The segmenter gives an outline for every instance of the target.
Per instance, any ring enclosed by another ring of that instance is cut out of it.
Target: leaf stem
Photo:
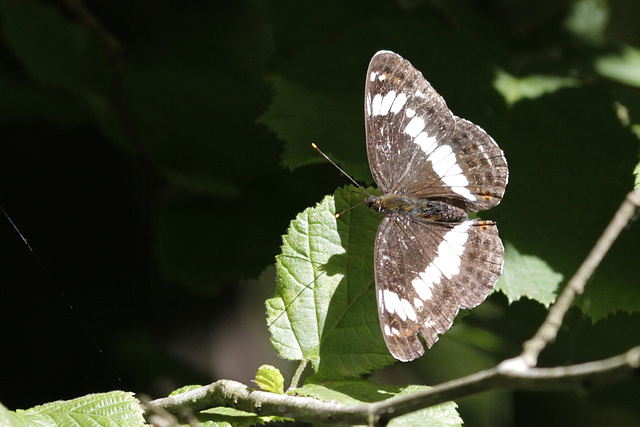
[[[297,388],[301,377],[303,372],[307,365],[308,361],[307,359],[302,359],[292,378],[291,383],[287,391],[287,393],[291,390]]]

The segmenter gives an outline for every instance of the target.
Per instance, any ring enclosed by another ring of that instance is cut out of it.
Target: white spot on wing
[[[461,168],[457,165],[455,165],[442,180],[455,192],[461,195],[467,199],[471,201],[475,201],[476,197],[469,191],[468,186],[469,183],[466,177],[462,173]]]
[[[386,310],[391,314],[395,312],[404,322],[407,318],[407,314],[405,312],[401,302],[397,294],[385,289],[383,292],[384,301]]]
[[[396,98],[391,108],[391,112],[395,114],[397,114],[404,106],[407,100],[407,98],[406,94],[402,93],[400,93]]]
[[[411,283],[418,295],[423,301],[429,301],[432,297],[432,290],[433,286],[440,283],[440,275],[436,268],[431,264],[424,270],[426,271],[420,273]]]
[[[372,71],[370,76],[370,80],[372,83],[375,79],[378,73],[374,71]]]
[[[409,301],[405,299],[401,299],[400,302],[408,318],[415,322],[417,319],[416,313],[413,307]]]
[[[455,275],[459,274],[460,259],[453,250],[448,247],[445,248],[447,249],[443,248],[442,254],[435,258],[433,263],[438,269],[447,279],[451,279]]]
[[[468,181],[462,172],[461,168],[457,165],[454,165],[447,173],[443,179],[448,185],[452,186],[464,186],[468,185]]]
[[[435,137],[430,137],[426,132],[422,132],[416,136],[413,141],[414,143],[418,144],[425,154],[428,155],[436,148],[436,141]]]
[[[382,97],[380,94],[376,94],[373,99],[371,103],[371,109],[372,115],[379,115],[382,101]]]
[[[467,232],[474,220],[468,220],[456,226],[445,234],[442,241],[439,245],[437,251],[437,255],[433,262],[426,267],[425,271],[421,272],[411,283],[420,298],[424,301],[432,299],[432,290],[434,286],[440,283],[442,275],[450,279],[460,272],[461,258],[464,251],[464,246],[468,238]],[[414,299],[414,304],[417,306]]]
[[[407,108],[405,113],[406,117],[411,118],[415,116],[415,110],[411,109],[412,108]]]
[[[472,194],[466,186],[451,186],[451,189],[462,196],[471,201],[475,201],[476,197]]]
[[[428,160],[432,162],[433,170],[437,173],[444,183],[451,187],[453,191],[461,195],[471,201],[475,201],[476,197],[471,193],[467,187],[469,183],[466,177],[462,174],[462,170],[456,163],[456,158],[451,147],[445,144],[440,146],[428,155]]]
[[[421,118],[417,116],[414,116],[404,130],[404,132],[414,138],[424,129],[425,125],[425,121]]]
[[[420,310],[423,306],[423,302],[422,300],[418,298],[414,298],[414,299],[413,303],[417,310]]]
[[[442,178],[444,177],[450,168],[456,164],[456,159],[451,147],[445,144],[441,145],[428,156],[428,160],[432,162],[432,166],[435,172]]]
[[[384,327],[384,331],[385,335],[389,336],[393,335],[392,334],[391,330],[388,324],[385,324]]]
[[[396,98],[396,91],[393,90],[389,92],[383,97],[382,102],[380,108],[379,115],[387,115]]]

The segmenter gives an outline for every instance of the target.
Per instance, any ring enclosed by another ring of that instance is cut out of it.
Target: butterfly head
[[[372,195],[367,198],[364,202],[367,207],[373,211],[378,212],[385,212],[387,204],[385,198],[378,196]]]

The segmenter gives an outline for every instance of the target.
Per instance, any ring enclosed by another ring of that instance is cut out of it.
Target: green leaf
[[[5,427],[5,426],[14,427],[22,427],[27,425],[22,417],[18,416],[15,412],[11,411],[4,406],[0,402],[0,426]]]
[[[3,30],[10,47],[33,76],[40,81],[55,88],[67,89],[82,95],[86,101],[97,103],[106,103],[106,95],[109,89],[109,73],[110,67],[107,61],[104,48],[91,33],[88,28],[65,17],[60,9],[61,6],[33,0],[3,0],[0,4],[3,21]]]
[[[361,202],[363,196],[350,186],[336,191],[335,197],[328,196],[314,208],[310,208],[298,215],[283,238],[282,254],[276,259],[277,285],[275,297],[266,302],[271,342],[284,359],[310,361],[318,374],[327,379],[338,379],[354,377],[388,365],[394,362],[385,346],[380,329],[375,301],[372,259],[375,235],[380,218],[363,206],[353,209],[336,219],[335,212],[340,212]]]
[[[200,385],[186,385],[175,390],[170,393],[169,396],[173,396],[194,390],[203,387]]]
[[[285,420],[285,418],[268,416],[259,416],[253,413],[243,411],[228,407],[215,407],[202,411],[198,412],[193,415],[200,425],[204,427],[239,427],[263,424],[274,421]],[[188,385],[175,390],[169,396],[173,396],[194,390],[203,387],[198,385]],[[193,424],[179,424],[185,426],[190,426]]]
[[[505,245],[505,266],[503,274],[496,285],[495,289],[503,292],[511,303],[525,297],[535,300],[547,307],[554,302],[558,292],[558,288],[563,279],[563,274],[553,270],[542,258],[531,255],[525,255],[520,253],[513,244],[507,242]]]
[[[464,423],[457,411],[457,404],[454,402],[447,402],[442,404],[411,413],[394,419],[388,424],[391,426],[417,426],[442,427],[459,426]],[[411,385],[402,389],[397,395],[402,396],[409,395],[415,392],[428,389],[426,386]]]
[[[272,75],[269,79],[274,91],[273,99],[267,111],[258,119],[258,123],[264,124],[270,130],[276,133],[279,139],[285,141],[283,157],[283,164],[292,169],[308,164],[325,162],[320,156],[315,155],[309,148],[310,143],[314,142],[324,149],[331,158],[356,178],[371,180],[369,170],[359,161],[351,161],[354,151],[364,158],[364,146],[352,143],[362,138],[362,123],[351,121],[351,113],[360,98],[356,93],[351,94],[327,88],[304,85],[280,75]]]
[[[87,110],[91,114],[90,118],[109,138],[130,149],[120,118],[116,115],[111,101],[113,85],[114,64],[109,60],[107,48],[92,32],[89,27],[71,19],[65,15],[63,5],[33,0],[3,0],[0,4],[0,14],[6,41],[12,52],[34,79],[42,86],[73,94],[76,99],[67,100],[70,105],[74,105],[77,100],[83,110]],[[62,109],[66,110],[68,106],[63,104]],[[56,114],[58,118],[66,117]]]
[[[640,49],[626,46],[619,55],[609,55],[598,58],[595,63],[595,67],[599,74],[611,79],[631,86],[640,87]]]
[[[203,427],[241,427],[266,424],[266,423],[285,420],[287,418],[267,416],[262,417],[252,413],[226,407],[216,407],[198,413],[195,417],[198,421],[199,425]],[[186,426],[190,426],[193,424],[182,424]]]
[[[603,88],[591,85],[567,89],[530,101],[517,103],[510,112],[509,132],[501,138],[495,135],[506,154],[511,174],[505,197],[499,207],[481,215],[497,222],[501,237],[511,245],[506,256],[505,276],[499,286],[512,299],[525,292],[547,305],[553,298],[554,274],[561,274],[565,281],[573,276],[634,184],[632,173],[637,163],[638,140],[626,127],[622,126],[614,108],[614,100]],[[615,243],[589,282],[583,295],[576,300],[576,304],[595,321],[617,311],[640,312],[640,301],[637,296],[637,272],[630,267],[640,262],[640,251],[636,250],[640,228],[632,224]],[[508,264],[521,261],[528,263],[526,268]],[[527,272],[532,266],[536,268],[535,277]],[[534,262],[532,257],[538,258],[542,262]],[[509,294],[507,287],[516,293]]]
[[[295,390],[295,394],[316,398],[323,401],[347,404],[355,404],[377,402],[396,396],[402,396],[409,395],[418,391],[429,389],[431,387],[413,385],[405,387],[380,385],[364,380],[354,380],[352,381],[339,381],[320,384],[309,384]],[[442,427],[460,426],[463,422],[456,409],[458,405],[454,402],[448,402],[404,415],[393,419],[388,425],[393,426],[419,426]]]
[[[517,78],[502,70],[499,70],[493,83],[494,87],[503,97],[508,105],[513,105],[517,102],[524,99],[534,99],[547,94],[553,93],[563,88],[579,86],[579,82],[576,78],[539,75],[530,75],[525,77]]]
[[[268,391],[273,393],[284,394],[284,379],[280,371],[276,368],[270,365],[262,365],[258,370],[255,380],[256,384],[263,390]]]
[[[0,405],[0,424],[13,427],[24,426],[89,426],[93,427],[97,425],[104,427],[111,426],[143,426],[145,421],[142,415],[143,411],[138,400],[134,398],[132,393],[120,391],[94,394],[67,401],[58,401],[39,406],[26,410],[18,410],[14,413]]]

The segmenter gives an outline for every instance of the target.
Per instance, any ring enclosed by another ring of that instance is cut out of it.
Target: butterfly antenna
[[[353,209],[358,207],[365,203],[365,199],[357,204],[346,209],[339,213],[337,213],[335,214],[335,218],[339,218],[339,217]]]
[[[324,153],[323,153],[315,143],[311,143],[312,147],[321,155],[335,167],[352,182],[359,188],[363,190],[364,192],[368,194],[364,188],[359,184],[349,175],[332,160]]]

